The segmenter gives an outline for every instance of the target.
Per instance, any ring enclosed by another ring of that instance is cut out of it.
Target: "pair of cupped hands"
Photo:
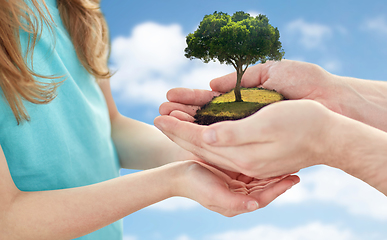
[[[155,119],[154,124],[173,141],[196,156],[198,165],[210,171],[216,176],[219,188],[223,188],[219,193],[226,191],[233,193],[226,195],[243,200],[245,208],[232,206],[223,208],[218,207],[214,204],[212,209],[226,216],[232,216],[264,207],[301,180],[293,174],[306,167],[323,163],[322,159],[317,154],[320,150],[322,136],[326,134],[326,130],[329,126],[329,116],[332,111],[338,111],[335,101],[330,94],[329,88],[334,85],[331,75],[318,66],[307,63],[285,60],[258,64],[248,68],[243,77],[241,85],[245,87],[263,87],[269,89],[274,89],[290,100],[272,104],[265,107],[256,113],[242,120],[221,122],[207,126],[203,126],[193,123],[196,110],[209,101],[215,96],[229,91],[235,87],[236,73],[231,74],[212,80],[210,84],[212,91],[178,88],[170,90],[167,94],[168,102],[162,104],[159,110],[161,115]]]

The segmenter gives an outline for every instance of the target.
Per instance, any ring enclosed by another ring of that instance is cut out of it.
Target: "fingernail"
[[[205,129],[202,135],[202,138],[205,143],[209,144],[213,143],[217,141],[216,133],[215,131],[211,129],[207,129],[206,131]]]
[[[254,211],[258,209],[259,207],[259,206],[258,202],[254,201],[249,201],[247,204],[247,209],[250,211]]]

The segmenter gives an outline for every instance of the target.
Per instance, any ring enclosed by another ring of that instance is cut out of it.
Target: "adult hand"
[[[290,100],[307,99],[314,100],[319,102],[328,108],[336,112],[356,119],[353,113],[348,110],[344,105],[347,104],[353,89],[343,79],[329,73],[317,65],[308,63],[288,60],[280,61],[269,61],[264,64],[258,64],[247,69],[242,79],[241,85],[244,87],[263,87],[267,89],[274,89]],[[181,88],[171,89],[167,95],[169,102],[161,105],[160,110],[161,115],[171,115],[177,117],[182,120],[193,120],[189,115],[193,116],[198,108],[208,102],[215,96],[229,91],[235,87],[236,79],[236,73],[232,73],[212,80],[210,84],[213,92],[204,90],[193,90]]]
[[[283,95],[288,99],[294,100],[303,99],[311,99],[319,102],[328,108],[338,113],[343,114],[343,97],[342,87],[345,83],[316,65],[308,63],[288,60],[280,61],[269,61],[264,64],[258,64],[247,69],[242,79],[241,87],[263,87],[267,89],[274,89]],[[167,95],[169,102],[161,105],[159,110],[161,115],[171,115],[183,120],[193,121],[193,118],[188,116],[193,116],[198,108],[208,102],[215,96],[229,91],[235,87],[236,79],[236,72],[211,80],[210,85],[213,91],[199,90],[194,90],[181,88],[171,89]]]
[[[290,100],[269,105],[247,118],[236,121],[227,121],[205,126],[201,126],[187,121],[183,121],[171,116],[160,116],[155,119],[154,124],[171,139],[182,147],[192,152],[200,158],[206,161],[225,169],[240,172],[246,175],[258,178],[264,178],[292,173],[306,167],[318,164],[328,164],[329,156],[323,154],[331,151],[327,149],[333,149],[332,145],[335,144],[331,135],[332,123],[335,118],[336,114],[315,101],[307,100],[292,101]]]
[[[376,81],[359,79],[335,75],[328,72],[317,65],[309,63],[287,60],[283,60],[274,62],[270,61],[264,64],[259,64],[252,67],[248,68],[242,79],[242,86],[247,87],[253,87],[260,86],[269,89],[274,89],[284,95],[286,98],[294,100],[299,99],[311,99],[319,102],[331,110],[335,112],[377,128],[387,132],[387,96],[386,98],[387,84],[385,81]],[[212,90],[220,92],[227,92],[235,87],[236,75],[237,74],[233,73],[228,75],[215,79],[210,83]],[[173,101],[179,101],[179,94],[182,94],[181,90],[177,90],[177,92],[171,91],[170,95],[174,98]]]
[[[299,182],[299,177],[294,175],[284,176],[279,178],[266,180],[260,180],[249,177],[242,174],[223,170],[209,165],[203,162],[193,161],[185,161],[186,168],[181,173],[182,178],[178,178],[179,183],[176,189],[177,195],[189,198],[195,200],[208,209],[229,217],[239,214],[252,211],[264,207],[295,184]]]
[[[264,64],[258,64],[247,69],[242,79],[241,85],[244,87],[262,87],[268,89],[273,89],[284,95],[288,99],[294,100],[301,99],[309,99],[317,101],[321,103],[328,108],[338,113],[342,113],[342,90],[341,86],[346,84],[341,79],[337,78],[317,65],[309,63],[289,60],[283,60],[281,61],[269,61]],[[232,73],[212,80],[210,84],[213,91],[222,92],[227,92],[235,87],[236,77],[236,73]]]

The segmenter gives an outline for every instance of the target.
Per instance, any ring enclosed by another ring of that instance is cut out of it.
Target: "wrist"
[[[338,113],[367,124],[387,132],[387,97],[385,94],[387,91],[387,84],[381,81],[363,80],[354,78],[338,76],[334,76],[335,81],[339,87],[338,97],[336,99],[340,110]]]
[[[187,197],[187,186],[186,181],[189,170],[193,165],[197,164],[192,161],[177,161],[179,162],[174,162],[167,165],[170,169],[168,173],[168,177],[170,181],[168,185],[169,187],[167,192],[168,192],[169,197],[173,197],[178,196],[183,197]]]

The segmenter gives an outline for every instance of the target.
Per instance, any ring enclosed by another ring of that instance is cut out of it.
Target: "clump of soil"
[[[202,125],[209,125],[217,122],[229,120],[236,120],[244,118],[251,115],[259,110],[264,107],[272,103],[284,100],[286,100],[282,95],[274,90],[270,90],[262,88],[242,88],[241,93],[243,102],[235,102],[235,98],[233,90],[229,92],[219,96],[215,97],[208,103],[203,106],[199,109],[194,117],[195,119],[195,123]]]

